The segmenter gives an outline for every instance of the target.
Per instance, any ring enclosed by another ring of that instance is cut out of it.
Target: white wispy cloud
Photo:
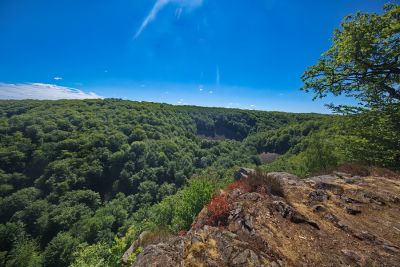
[[[64,78],[57,76],[53,78],[54,80],[59,81],[57,80],[62,80]]]
[[[216,71],[216,85],[219,86],[220,84],[220,70],[218,65],[217,64]]]
[[[14,84],[0,83],[0,99],[36,99],[43,100],[72,99],[98,99],[102,97],[93,92],[87,93],[83,91],[78,89],[51,84],[37,83],[26,83]]]
[[[148,25],[150,23],[156,19],[157,15],[166,5],[171,4],[176,4],[180,7],[176,10],[175,16],[179,19],[182,13],[183,9],[183,8],[187,8],[191,9],[196,8],[201,6],[203,2],[203,0],[157,0],[149,13],[145,18],[141,24],[134,37],[134,39],[138,38],[140,35]]]
[[[231,102],[229,103],[224,107],[229,108],[238,108],[242,105],[239,103],[235,103]]]
[[[175,12],[175,16],[177,20],[179,20],[182,14],[183,10],[184,9],[180,7],[176,9]]]

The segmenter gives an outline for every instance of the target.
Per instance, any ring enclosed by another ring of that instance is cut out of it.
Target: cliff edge
[[[221,194],[228,204],[226,219],[216,222],[210,223],[210,211],[205,208],[199,214],[190,231],[183,236],[172,237],[166,242],[147,246],[138,256],[133,266],[278,266],[400,266],[400,177],[364,176],[353,176],[349,174],[336,172],[330,175],[318,176],[302,180],[288,173],[268,173],[266,181],[278,181],[281,192],[276,193],[261,186],[253,188],[242,186],[235,186]],[[244,174],[242,179],[248,179],[248,175]]]

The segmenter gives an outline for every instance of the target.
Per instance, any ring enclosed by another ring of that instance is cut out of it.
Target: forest
[[[344,130],[346,118],[336,115],[300,114],[197,107],[126,101],[115,99],[100,100],[20,101],[0,101],[0,215],[1,261],[4,266],[68,266],[79,260],[92,250],[104,253],[100,258],[108,261],[106,265],[118,266],[121,255],[128,244],[144,229],[162,228],[175,233],[189,228],[192,220],[218,187],[230,181],[234,168],[240,166],[258,166],[266,170],[286,170],[301,176],[305,176],[330,169],[339,164],[350,161],[349,151],[339,145],[350,141],[338,133]],[[276,161],[263,165],[261,153],[275,153],[280,155]],[[355,157],[357,150],[351,161],[368,160]],[[390,157],[390,151],[385,150]]]
[[[253,167],[265,171],[286,171],[301,177],[327,173],[344,164],[381,167],[399,171],[400,161],[399,24],[399,5],[386,5],[384,15],[360,13],[345,18],[340,28],[334,34],[332,46],[315,65],[308,68],[303,75],[303,90],[314,93],[316,99],[331,94],[352,96],[360,102],[356,106],[330,105],[333,115],[303,114],[173,105],[116,99],[43,101],[35,100],[0,100],[0,266],[120,266],[123,253],[143,231],[148,230],[167,235],[188,230],[196,215],[211,199],[215,191],[231,182],[233,170],[240,166]],[[274,160],[265,160],[266,153],[275,155]],[[139,248],[128,261],[134,261]]]
[[[65,266],[72,263],[74,249],[83,244],[112,244],[117,234],[123,235],[132,224],[131,220],[141,211],[173,194],[188,183],[189,178],[206,170],[217,180],[224,176],[225,171],[235,166],[248,165],[260,165],[261,161],[258,155],[264,152],[284,154],[301,143],[304,138],[327,127],[330,116],[314,114],[298,114],[191,107],[177,107],[165,104],[144,103],[111,99],[101,100],[21,101],[0,101],[0,132],[1,136],[0,159],[0,227],[2,259],[4,264],[20,266],[19,260],[27,260],[25,253],[37,252],[30,257],[36,257],[47,266]],[[178,224],[174,222],[177,231],[187,228],[189,219]]]

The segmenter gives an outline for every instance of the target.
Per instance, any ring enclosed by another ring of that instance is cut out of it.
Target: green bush
[[[331,133],[321,132],[310,135],[299,144],[299,147],[303,147],[301,151],[297,154],[289,153],[280,157],[273,163],[262,165],[260,168],[264,171],[270,172],[273,171],[283,171],[291,173],[301,177],[306,177],[312,175],[327,173],[333,170],[337,165],[343,161],[343,154],[340,150],[339,144],[336,138],[331,137]]]

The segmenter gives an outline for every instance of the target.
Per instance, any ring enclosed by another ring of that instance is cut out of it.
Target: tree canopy
[[[172,231],[177,231],[190,226],[192,219],[212,195],[215,186],[205,183],[189,182],[192,177],[207,169],[216,169],[223,173],[230,167],[251,164],[260,164],[259,153],[266,152],[286,153],[303,138],[320,129],[331,117],[317,114],[293,114],[277,112],[246,111],[230,109],[190,107],[175,107],[170,105],[106,99],[102,100],[19,101],[0,101],[0,240],[0,265],[29,261],[47,266],[65,266],[72,263],[77,248],[82,248],[82,256],[92,251],[90,246],[103,248],[115,245],[117,252],[125,248],[115,237],[125,234],[130,225],[136,225],[139,230],[146,226],[162,225]],[[188,184],[188,189],[179,191]],[[218,173],[209,176],[220,177]],[[101,255],[109,254],[106,250]]]
[[[309,67],[302,76],[304,83],[303,90],[315,92],[315,98],[322,98],[329,94],[337,96],[343,94],[358,100],[358,105],[352,106],[338,105],[340,106],[328,105],[335,111],[350,115],[338,123],[337,127],[346,140],[346,145],[342,146],[343,150],[347,150],[352,160],[359,161],[365,164],[383,166],[393,168],[400,165],[400,81],[400,4],[389,4],[384,6],[384,14],[365,13],[357,12],[356,14],[347,16],[343,21],[340,28],[335,31],[333,37],[333,43],[330,49],[324,53],[316,65]]]
[[[347,96],[356,97],[365,108],[382,108],[388,105],[396,104],[400,102],[400,29],[400,5],[396,4],[385,5],[383,15],[357,12],[356,14],[345,17],[340,28],[335,31],[333,37],[333,43],[329,50],[324,53],[316,65],[309,67],[302,77],[304,84],[303,90],[313,90],[316,98],[323,97],[330,93],[337,95],[343,94]]]

